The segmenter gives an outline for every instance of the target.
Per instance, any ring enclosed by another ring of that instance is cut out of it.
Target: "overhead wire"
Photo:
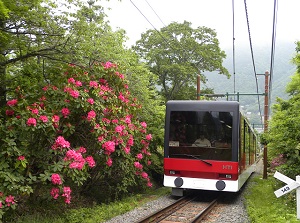
[[[256,84],[256,88],[258,103],[259,110],[261,121],[262,124],[262,115],[260,103],[259,91],[258,82],[257,74],[255,64],[253,48],[251,36],[249,20],[248,12],[247,8],[247,4],[246,0],[244,0],[245,11],[247,24],[248,30],[249,41],[251,54],[252,62],[252,63],[255,79]]]
[[[165,43],[169,45],[171,49],[175,51],[172,47],[172,46],[164,37],[161,33],[150,21],[142,12],[133,2],[132,0],[129,1],[134,5],[134,6],[142,15],[147,21],[154,29],[157,33],[161,36]],[[145,1],[161,22],[164,26],[166,26],[165,24],[159,16],[154,9],[147,0],[145,0]],[[182,45],[178,40],[177,42],[178,44],[183,50],[187,55],[190,55],[189,54],[185,48]],[[192,64],[198,71],[200,70],[198,66],[194,64]],[[204,82],[203,84],[208,88]],[[190,59],[191,55],[187,57],[189,57]],[[174,39],[176,40],[175,36]]]
[[[160,17],[149,3],[147,0],[144,1],[148,4],[148,5],[158,18],[165,27],[166,25],[165,24]]]
[[[271,55],[270,70],[270,74],[269,93],[268,98],[269,96],[269,104],[271,101],[272,83],[273,78],[272,78],[274,74],[274,66],[275,50],[276,36],[277,18],[278,7],[277,0],[274,0],[273,20],[272,35],[272,40]],[[270,105],[269,108],[270,110]]]
[[[258,92],[258,84],[257,75],[254,58],[253,48],[252,44],[250,28],[248,15],[247,6],[246,0],[244,0],[246,16],[248,29],[249,39],[251,54],[253,68],[255,77],[256,85],[256,89],[258,97],[258,102],[259,110],[261,121],[262,123],[262,115],[260,103],[260,100]],[[235,38],[234,19],[234,0],[232,0],[232,4],[233,24],[233,64],[234,84],[234,94],[236,90],[235,87],[235,76],[236,72],[235,67]],[[171,45],[168,41],[161,33],[150,21],[134,3],[132,0],[129,1],[134,5],[134,6],[147,21],[153,28],[161,37],[166,44],[167,44],[174,50]],[[165,24],[159,16],[154,9],[149,3],[147,0],[145,0],[145,1],[158,18],[164,26],[166,26]],[[177,42],[183,50],[187,53],[185,48],[182,46],[180,42]],[[193,65],[199,70],[201,70],[194,63]]]

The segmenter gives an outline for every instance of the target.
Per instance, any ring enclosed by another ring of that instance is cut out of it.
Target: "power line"
[[[145,1],[155,14],[164,26],[166,26],[162,20],[153,8],[149,3],[147,0],[145,0]]]
[[[175,53],[176,51],[169,42],[170,41],[166,40],[159,30],[157,29],[156,28],[150,21],[142,12],[133,2],[132,0],[129,1],[135,6],[135,7],[142,15],[154,29],[162,38],[165,43],[170,46],[171,50],[172,49]],[[179,41],[176,41],[176,42],[184,52],[187,57],[189,58],[186,60],[190,60],[188,59],[191,58],[192,54],[189,53],[182,45]],[[149,3],[147,0],[145,0],[148,5],[151,9],[156,15],[165,27],[165,25],[164,23],[159,16],[153,8]],[[192,63],[192,67],[193,66],[199,71],[200,71],[199,67],[196,64]],[[178,40],[172,35],[170,36],[172,36],[174,40]],[[207,87],[205,83],[203,83],[206,87]],[[172,34],[171,32],[170,34]]]
[[[272,83],[272,79],[274,72],[274,65],[275,49],[276,35],[277,19],[277,15],[278,7],[277,0],[274,0],[273,20],[272,38],[271,56],[270,69],[270,75],[269,92],[269,104],[271,100]],[[269,107],[270,109],[270,106]]]
[[[245,10],[247,23],[249,38],[250,49],[251,51],[252,62],[255,78],[256,84],[256,88],[257,94],[258,94],[258,83],[256,69],[255,65],[253,49],[251,37],[250,30],[249,20],[248,16],[247,5],[246,0],[244,0]],[[258,99],[259,113],[260,111],[261,123],[262,121],[262,114],[261,110],[260,101],[259,95],[258,95],[257,95]]]

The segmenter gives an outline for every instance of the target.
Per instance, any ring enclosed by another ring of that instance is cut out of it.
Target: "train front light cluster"
[[[230,174],[219,174],[219,178],[226,179],[232,179],[232,175]]]

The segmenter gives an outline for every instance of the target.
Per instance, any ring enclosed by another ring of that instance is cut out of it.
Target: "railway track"
[[[189,195],[178,200],[169,206],[158,211],[141,220],[140,220],[135,223],[179,223],[183,222],[188,223],[196,223],[201,221],[214,207],[217,203],[217,197],[206,198],[204,201],[202,196],[196,195]]]

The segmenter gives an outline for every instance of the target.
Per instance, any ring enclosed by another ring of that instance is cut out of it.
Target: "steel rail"
[[[143,219],[136,222],[137,223],[146,223],[159,222],[166,218],[180,209],[184,206],[197,198],[197,197],[186,196],[181,198],[170,205],[150,215]]]

